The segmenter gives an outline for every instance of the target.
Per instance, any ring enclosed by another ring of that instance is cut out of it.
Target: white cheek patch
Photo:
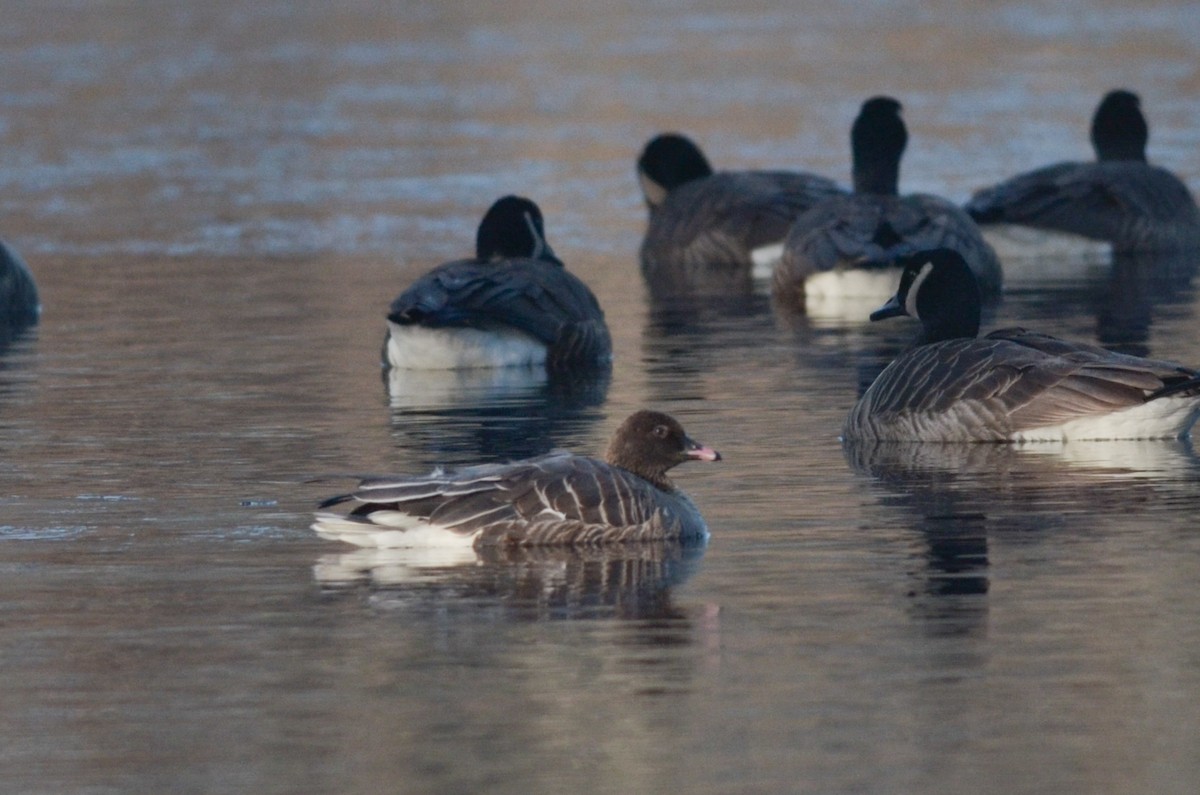
[[[532,238],[535,242],[535,246],[530,258],[535,259],[539,259],[544,255],[545,243],[539,233],[535,222],[529,212],[524,212],[524,218]]]
[[[933,270],[933,264],[927,262],[922,267],[909,287],[905,300],[905,310],[907,314],[914,318],[920,319],[917,309],[917,297],[921,286]]]

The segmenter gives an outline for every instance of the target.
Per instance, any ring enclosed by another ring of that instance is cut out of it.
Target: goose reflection
[[[672,589],[688,580],[698,570],[706,545],[658,542],[581,548],[543,547],[492,547],[444,552],[410,549],[360,549],[349,553],[323,555],[314,566],[314,578],[327,591],[368,590],[373,604],[392,607],[407,606],[451,611],[457,605],[470,612],[492,608],[516,620],[590,619],[603,618],[638,619],[678,619],[686,616],[672,601]]]
[[[1167,308],[1190,304],[1194,296],[1193,280],[1200,265],[1200,251],[1172,251],[1168,252],[1118,253],[1102,261],[1092,259],[1043,257],[1018,261],[1025,269],[1011,268],[1012,295],[1020,296],[1031,322],[1052,321],[1076,312],[1092,314],[1096,317],[1095,337],[1098,342],[1118,352],[1142,356],[1153,355],[1147,344],[1156,313]]]
[[[1017,534],[1030,539],[1066,530],[1095,515],[1140,513],[1156,503],[1192,499],[1198,466],[1196,456],[1187,441],[1116,441],[1078,443],[986,444],[846,443],[843,450],[851,470],[870,478],[881,488],[880,502],[909,518],[923,545],[923,567],[914,575],[919,582],[912,591],[913,609],[931,633],[946,634],[981,632],[985,627],[987,602],[978,598],[989,591],[989,543],[999,534]]]
[[[412,455],[414,464],[433,465],[506,461],[533,457],[570,444],[603,419],[603,408],[611,381],[611,367],[570,374],[549,374],[542,368],[510,367],[434,371],[390,370],[385,372],[393,434]]]
[[[1147,254],[1117,254],[1113,257],[1111,274],[1097,299],[1097,338],[1099,342],[1119,352],[1149,357],[1148,341],[1155,311],[1161,308],[1190,303],[1193,297],[1192,282],[1200,263],[1200,251]]]

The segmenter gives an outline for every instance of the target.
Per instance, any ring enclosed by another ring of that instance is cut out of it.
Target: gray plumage
[[[1136,94],[1119,89],[1106,95],[1094,114],[1090,136],[1097,156],[1096,162],[1062,162],[1036,169],[976,192],[965,208],[980,224],[1012,224],[1079,235],[1112,243],[1117,251],[1156,251],[1200,246],[1200,211],[1186,185],[1168,170],[1148,163],[1145,150],[1149,132]]]
[[[657,412],[640,411],[628,418],[617,431],[603,461],[560,451],[518,462],[481,465],[415,477],[373,478],[363,480],[354,492],[324,501],[322,509],[352,500],[362,503],[346,518],[364,525],[363,532],[372,531],[372,515],[403,514],[411,524],[434,526],[462,536],[476,536],[474,545],[588,545],[653,540],[683,540],[705,538],[708,530],[695,504],[665,476],[668,469],[687,460],[719,460],[719,454],[689,438],[675,419]],[[343,524],[338,532],[322,533],[330,537],[347,538]],[[376,528],[381,532],[396,530],[383,519]]]
[[[977,340],[979,301],[972,275],[955,251],[939,250],[918,253],[904,260],[905,269],[898,295],[871,317],[875,319],[913,313],[924,323],[921,344],[893,361],[871,385],[846,418],[842,436],[855,440],[922,441],[1012,441],[1033,430],[1053,428],[1077,421],[1104,418],[1160,400],[1176,401],[1161,413],[1169,418],[1159,427],[1129,425],[1128,435],[1082,438],[1159,438],[1186,434],[1200,409],[1200,372],[1173,363],[1114,353],[1094,345],[1070,342],[1022,329],[1002,329]]]
[[[781,244],[794,219],[820,201],[846,192],[832,180],[808,173],[777,170],[765,171],[714,171],[697,145],[680,134],[663,134],[649,141],[638,159],[638,174],[650,217],[640,252],[642,272],[652,284],[672,283],[682,286],[698,282],[710,285],[749,285],[753,266],[752,252],[762,247]]]
[[[787,236],[781,260],[774,273],[773,293],[787,305],[804,306],[804,281],[819,273],[840,270],[892,267],[898,252],[935,248],[952,248],[960,252],[975,273],[986,295],[998,294],[1003,282],[999,260],[973,220],[952,201],[929,194],[900,195],[898,189],[900,161],[907,143],[907,131],[900,116],[901,104],[890,97],[873,97],[864,103],[851,129],[854,193],[825,199],[795,220]]]

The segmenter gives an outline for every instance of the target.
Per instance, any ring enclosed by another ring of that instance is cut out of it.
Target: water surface
[[[1200,187],[1200,19],[1188,3],[841,3],[803,10],[784,3],[650,3],[604,10],[547,3],[229,3],[199,4],[6,3],[0,51],[0,231],[32,264],[46,305],[42,325],[0,355],[0,670],[6,694],[0,734],[0,774],[11,792],[951,792],[1192,793],[1200,776],[1199,467],[1190,443],[843,449],[836,434],[857,393],[908,340],[913,327],[779,317],[762,294],[700,304],[649,301],[634,258],[645,218],[631,164],[644,140],[666,128],[693,134],[720,167],[798,167],[848,180],[848,127],[863,98],[886,91],[903,100],[911,136],[901,186],[964,199],[973,188],[1036,164],[1088,156],[1086,122],[1101,94],[1118,85],[1139,90],[1152,126],[1151,157]],[[623,416],[646,405],[671,412],[726,460],[678,471],[714,531],[707,548],[512,553],[469,562],[359,553],[315,538],[307,529],[315,503],[346,484],[309,478],[511,458],[559,447],[598,452]],[[477,219],[495,197],[516,190],[542,204],[552,246],[596,290],[614,333],[612,377],[576,384],[473,379],[390,387],[377,368],[383,310],[409,278],[469,249]],[[1013,263],[1005,300],[984,319],[1200,364],[1194,260],[1162,263]]]

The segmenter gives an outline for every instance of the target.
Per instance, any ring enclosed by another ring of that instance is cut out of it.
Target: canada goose
[[[535,203],[522,197],[506,196],[493,203],[478,227],[475,258],[444,263],[421,277],[391,303],[383,364],[396,368],[435,369],[512,366],[544,366],[552,372],[606,364],[611,360],[611,339],[596,298],[582,281],[567,271],[545,240],[542,213]]]
[[[898,100],[879,95],[864,102],[851,130],[854,193],[825,199],[797,219],[788,234],[779,265],[774,271],[773,294],[785,306],[802,309],[813,301],[864,298],[878,301],[894,292],[900,272],[893,264],[898,251],[946,247],[960,251],[988,296],[999,293],[1003,280],[999,261],[974,222],[953,201],[927,194],[900,195],[898,189],[900,163],[908,138]]]
[[[602,461],[561,451],[512,463],[471,466],[454,472],[438,470],[429,475],[364,479],[354,492],[325,500],[321,509],[352,500],[362,503],[348,515],[318,513],[313,528],[320,536],[364,547],[587,545],[656,540],[701,540],[709,535],[696,505],[665,475],[670,468],[689,460],[719,461],[718,452],[691,439],[676,420],[664,413],[643,410],[630,415],[617,430]]]
[[[978,223],[989,226],[1008,224],[1077,235],[1093,240],[1110,242],[1115,250],[1124,252],[1166,250],[1200,246],[1200,212],[1186,185],[1170,171],[1147,163],[1148,126],[1142,113],[1138,95],[1126,90],[1109,91],[1096,109],[1089,134],[1096,154],[1096,162],[1061,162],[1024,173],[976,192],[965,208]]]
[[[658,135],[648,142],[637,160],[637,172],[650,217],[640,253],[642,272],[652,285],[670,284],[677,287],[749,285],[753,275],[769,275],[793,219],[822,199],[844,193],[844,189],[828,178],[802,172],[753,170],[715,172],[698,146],[684,135],[670,133]]]
[[[977,282],[958,251],[936,248],[900,258],[903,271],[898,293],[871,316],[872,321],[907,314],[920,320],[923,328],[916,347],[896,359],[877,377],[847,417],[842,433],[846,440],[927,441],[1019,441],[1176,438],[1186,435],[1200,412],[1200,373],[1173,363],[1114,353],[1095,345],[1074,343],[1017,328],[997,331],[978,339],[981,304]]]

